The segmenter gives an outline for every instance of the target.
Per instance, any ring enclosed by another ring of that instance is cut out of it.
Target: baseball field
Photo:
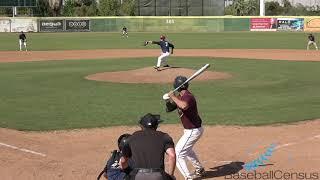
[[[258,159],[272,143],[276,145],[268,159],[258,164],[254,175],[270,175],[275,173],[283,179],[314,179],[320,179],[320,119],[320,70],[320,52],[313,50],[307,51],[307,34],[295,32],[222,32],[220,33],[165,33],[169,41],[175,44],[174,54],[168,58],[168,63],[173,66],[157,73],[153,68],[160,53],[159,46],[143,46],[144,40],[158,40],[160,33],[129,33],[129,38],[122,38],[119,33],[27,33],[29,52],[18,52],[18,33],[0,33],[0,171],[2,179],[94,179],[104,166],[111,151],[116,148],[116,140],[120,134],[133,132],[139,129],[138,120],[146,113],[159,113],[165,121],[159,129],[170,134],[176,143],[183,132],[177,113],[166,113],[162,95],[172,89],[172,80],[178,75],[189,76],[207,62],[212,66],[202,75],[190,83],[190,88],[197,98],[200,114],[204,123],[205,133],[195,148],[208,171],[204,179],[250,179],[250,173],[243,165]],[[181,179],[180,173],[176,171],[177,179]]]

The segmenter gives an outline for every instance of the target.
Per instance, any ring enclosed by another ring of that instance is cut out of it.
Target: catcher
[[[165,65],[162,67],[170,67],[167,63],[167,57],[171,56],[170,55],[170,46],[171,48],[171,54],[173,54],[174,45],[166,41],[166,37],[163,35],[160,36],[160,41],[145,41],[144,44],[145,46],[149,44],[156,44],[160,46],[162,52],[160,56],[159,56],[157,61],[157,65],[153,67],[158,71],[162,71],[160,69],[160,67],[163,63]]]
[[[108,160],[106,165],[103,171],[98,175],[97,180],[99,180],[102,175],[107,179],[110,180],[122,180],[129,179],[129,173],[130,173],[132,169],[131,168],[132,163],[130,159],[129,163],[129,167],[124,170],[121,169],[119,163],[121,162],[119,162],[122,155],[122,150],[123,148],[126,144],[128,140],[128,138],[132,135],[128,134],[122,134],[118,139],[118,150],[116,150],[112,151],[112,155],[111,156]]]
[[[20,51],[22,51],[22,46],[24,46],[26,52],[27,50],[27,40],[26,36],[22,30],[21,33],[19,35],[19,43]]]

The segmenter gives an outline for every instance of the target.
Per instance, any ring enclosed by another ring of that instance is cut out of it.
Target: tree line
[[[311,7],[300,4],[292,5],[289,0],[281,0],[281,4],[277,1],[271,1],[265,2],[265,15],[268,16],[319,16],[320,14],[320,6],[311,6]],[[258,16],[259,14],[260,7],[259,2],[259,0],[234,0],[232,4],[226,7],[225,8],[225,15],[244,16]]]
[[[69,17],[74,16],[130,16],[135,16],[135,0],[64,0],[37,0],[37,7],[27,8],[22,7],[18,8],[18,16],[38,16],[42,17],[69,16]],[[0,10],[0,14],[5,15],[12,16],[12,8],[6,8],[2,7]]]
[[[40,16],[44,17],[59,16],[129,16],[136,16],[136,11],[135,0],[65,0],[63,5],[63,0],[37,0],[37,7],[29,8],[18,8],[18,15],[23,16]],[[300,4],[292,5],[289,0],[281,0],[281,3],[275,1],[271,1],[265,2],[265,15],[268,16],[320,16],[320,6],[313,6],[311,7]],[[225,8],[225,15],[242,16],[259,16],[259,0],[233,0],[233,3]],[[2,7],[0,10],[0,15],[12,16],[12,8],[6,8]]]

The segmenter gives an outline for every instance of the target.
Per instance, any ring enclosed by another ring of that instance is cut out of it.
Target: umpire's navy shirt
[[[135,132],[129,137],[127,146],[124,147],[122,152],[125,157],[131,157],[133,164],[133,168],[143,168],[148,169],[152,168],[164,170],[164,154],[168,148],[174,148],[174,143],[171,137],[167,134],[162,132],[147,128],[147,129]]]

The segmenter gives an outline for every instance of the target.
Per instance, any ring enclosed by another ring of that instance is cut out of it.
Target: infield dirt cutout
[[[77,130],[42,132],[25,132],[0,128],[0,179],[9,180],[23,179],[32,180],[57,179],[61,180],[80,179],[90,180],[95,179],[97,175],[104,167],[106,158],[109,157],[111,151],[116,148],[116,140],[121,133],[131,133],[139,129],[138,126],[129,127],[125,126]],[[195,147],[195,149],[208,172],[204,179],[225,179],[226,175],[242,173],[246,172],[241,165],[254,160],[263,153],[270,144],[275,143],[277,147],[270,158],[266,165],[257,168],[258,173],[277,171],[292,173],[304,173],[310,180],[310,173],[319,173],[320,165],[320,120],[302,122],[294,124],[253,127],[221,126],[207,126],[204,118],[205,131],[203,136]],[[128,57],[157,57],[159,50],[86,50],[84,51],[68,51],[8,52],[0,52],[0,62],[37,61],[72,59],[86,59]],[[201,50],[197,51],[183,50],[177,50],[174,56],[230,57],[237,58],[270,59],[305,61],[320,61],[320,53],[315,51],[291,50]],[[161,125],[159,130],[169,133],[176,143],[184,131],[181,125]],[[180,173],[176,170],[177,179],[182,179]],[[46,156],[30,153],[33,150]],[[146,71],[152,71],[149,66]]]
[[[124,83],[172,83],[175,77],[179,75],[183,75],[184,76],[189,77],[197,71],[190,69],[175,67],[165,68],[161,68],[161,71],[157,71],[152,67],[148,67],[144,68],[126,71],[107,72],[99,73],[87,76],[86,79],[92,80],[109,82]],[[202,81],[211,80],[226,79],[231,77],[231,75],[227,73],[219,72],[206,71],[192,81]]]

